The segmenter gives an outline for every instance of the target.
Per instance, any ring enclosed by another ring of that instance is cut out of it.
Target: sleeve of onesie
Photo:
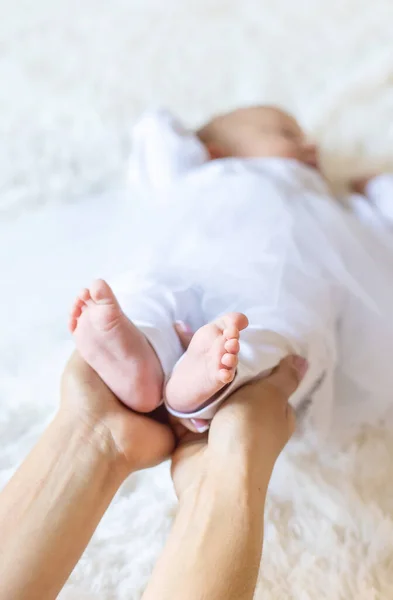
[[[386,223],[393,226],[393,173],[380,175],[374,178],[367,184],[366,191],[366,196]]]
[[[351,212],[365,225],[377,231],[384,232],[393,226],[393,174],[384,174],[371,179],[366,187],[364,195],[358,194],[351,194],[347,199],[348,206]]]
[[[136,124],[132,132],[132,151],[129,166],[129,179],[132,184],[141,187],[159,189],[164,188],[178,178],[209,160],[209,155],[204,145],[194,133],[185,129],[168,110],[161,109],[154,111],[146,112]]]

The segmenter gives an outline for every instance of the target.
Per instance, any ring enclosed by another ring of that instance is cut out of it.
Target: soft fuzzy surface
[[[392,0],[276,0],[272,2],[253,0],[111,0],[17,1],[4,6],[0,23],[0,178],[2,221],[0,228],[0,397],[0,484],[5,483],[53,413],[56,404],[59,372],[70,348],[64,324],[69,303],[79,285],[97,274],[107,276],[122,268],[121,243],[113,247],[111,232],[120,224],[121,196],[112,192],[122,184],[127,148],[127,129],[134,118],[144,107],[165,104],[178,111],[190,124],[198,124],[212,112],[255,101],[277,102],[295,111],[315,137],[323,143],[327,170],[339,180],[369,164],[393,166]],[[393,435],[386,419],[383,426],[372,419],[375,406],[363,412],[369,425],[362,426],[355,397],[336,412],[337,436],[324,442],[314,439],[309,429],[292,442],[277,468],[267,508],[265,555],[257,599],[282,600],[388,599],[393,595],[393,497]],[[132,477],[122,488],[63,593],[64,600],[126,600],[139,598],[169,529],[176,506],[166,464],[159,469]]]

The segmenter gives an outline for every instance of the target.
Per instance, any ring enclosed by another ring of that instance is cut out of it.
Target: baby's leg
[[[256,377],[265,376],[287,355],[293,353],[305,357],[309,364],[309,369],[299,388],[292,398],[290,403],[296,408],[300,407],[306,398],[311,394],[319,396],[320,404],[318,417],[325,423],[325,411],[329,414],[332,397],[332,376],[335,359],[335,332],[336,302],[330,285],[322,280],[315,280],[299,274],[299,278],[288,277],[281,287],[276,301],[264,306],[257,306],[243,300],[237,303],[231,303],[231,308],[243,309],[249,318],[250,324],[241,334],[237,368],[233,382],[222,390],[220,394],[210,398],[210,402],[204,402],[204,406],[189,403],[190,392],[181,380],[177,380],[183,360],[177,366],[167,387],[166,396],[168,410],[175,416],[202,419],[211,419],[220,404],[237,388]],[[222,303],[218,297],[206,312],[216,309]],[[194,388],[198,389],[198,381],[195,381]],[[198,398],[195,391],[193,398]]]
[[[176,319],[188,319],[184,314],[185,308],[195,303],[193,292],[184,291],[172,293],[161,285],[144,285],[137,294],[120,290],[121,308],[118,300],[107,283],[99,279],[90,288],[82,291],[73,308],[70,321],[70,329],[74,335],[78,349],[83,357],[97,372],[122,402],[133,409],[142,412],[148,412],[156,408],[161,402],[163,385],[165,379],[182,353],[182,349],[172,325]]]

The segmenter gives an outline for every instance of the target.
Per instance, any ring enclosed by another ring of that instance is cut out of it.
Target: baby
[[[342,315],[343,297],[356,297],[366,305],[368,300],[361,273],[373,269],[360,245],[353,243],[353,231],[334,200],[319,170],[318,149],[310,143],[294,117],[271,105],[240,109],[215,118],[196,133],[186,131],[165,111],[146,114],[135,127],[131,174],[132,183],[150,191],[149,221],[137,223],[139,230],[150,231],[148,249],[155,257],[136,284],[128,274],[115,291],[101,279],[80,293],[71,312],[70,327],[80,353],[126,406],[140,412],[150,412],[164,400],[170,413],[189,420],[191,430],[205,431],[218,407],[233,390],[253,378],[269,373],[287,353],[303,355],[309,371],[291,401],[296,408],[311,398],[321,424],[327,422],[333,397],[335,364],[338,350],[338,323]],[[197,331],[184,354],[172,325],[176,321],[189,322]]]

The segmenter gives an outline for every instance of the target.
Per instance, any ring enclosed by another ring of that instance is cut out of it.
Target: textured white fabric
[[[253,102],[277,102],[294,111],[323,147],[323,164],[336,179],[392,166],[392,0],[361,1],[357,0],[283,0],[262,3],[258,0],[128,0],[57,0],[3,2],[0,23],[0,189],[1,216],[0,227],[0,440],[0,486],[29,450],[56,407],[59,374],[70,349],[65,326],[70,303],[80,287],[96,276],[109,277],[136,264],[127,253],[130,217],[121,217],[114,194],[98,197],[95,192],[114,188],[124,174],[129,153],[128,126],[146,107],[169,106],[193,127],[217,112]],[[323,446],[320,439],[313,441],[309,428],[290,445],[277,466],[267,505],[264,559],[256,600],[363,600],[391,598],[393,435],[387,412],[392,401],[361,403],[351,388],[335,409],[335,434],[352,425],[352,436]],[[176,505],[166,466],[132,477],[121,489],[61,597],[66,600],[138,600],[171,525]],[[356,329],[352,345],[359,346]]]

